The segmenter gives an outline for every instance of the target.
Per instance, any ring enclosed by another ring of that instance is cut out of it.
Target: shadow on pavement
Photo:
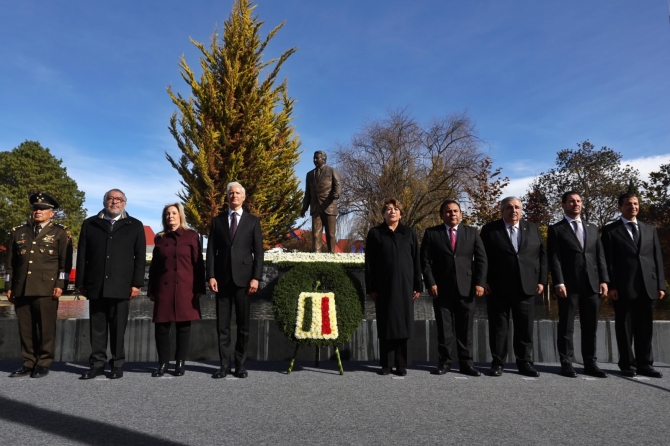
[[[33,405],[20,402],[0,396],[0,419],[7,422],[23,425],[32,429],[59,436],[85,444],[94,445],[104,444],[109,445],[144,445],[157,444],[171,446],[181,445],[180,443],[104,423],[41,408]]]

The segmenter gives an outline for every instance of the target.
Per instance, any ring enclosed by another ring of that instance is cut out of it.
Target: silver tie
[[[582,225],[580,221],[573,220],[573,225],[574,231],[579,242],[582,248],[584,248],[584,234]]]
[[[510,231],[510,239],[516,253],[517,251],[518,253],[518,237],[516,234],[515,228],[511,225],[509,229]]]

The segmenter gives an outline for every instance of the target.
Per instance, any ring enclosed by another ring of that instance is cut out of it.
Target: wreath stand
[[[297,343],[295,349],[286,374],[291,374],[300,345]],[[340,375],[344,375],[344,372],[338,347],[336,346],[334,347]],[[315,352],[315,367],[319,367],[320,358],[320,354],[319,347],[316,347]]]

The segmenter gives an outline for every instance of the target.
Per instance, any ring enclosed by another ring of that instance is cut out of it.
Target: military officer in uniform
[[[68,236],[64,227],[51,221],[59,204],[54,198],[44,192],[38,192],[31,195],[32,217],[28,223],[13,229],[7,251],[7,277],[6,284],[8,300],[14,304],[18,321],[23,360],[23,366],[9,375],[12,377],[24,377],[30,375],[33,379],[46,376],[54,359],[58,300],[66,286],[71,265],[67,265],[68,257]]]

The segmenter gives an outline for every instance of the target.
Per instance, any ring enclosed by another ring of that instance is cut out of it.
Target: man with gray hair
[[[493,358],[491,369],[491,376],[502,376],[507,353],[510,313],[514,322],[513,347],[519,373],[526,376],[535,377],[540,376],[533,366],[534,296],[542,293],[547,283],[548,270],[546,253],[538,225],[521,219],[522,213],[521,199],[515,197],[507,197],[501,201],[502,219],[486,224],[482,229],[481,234],[489,264],[486,286],[490,349]]]
[[[89,300],[91,354],[89,360],[91,369],[82,375],[81,379],[92,379],[103,374],[107,357],[107,341],[109,332],[109,343],[112,357],[110,361],[111,371],[109,378],[114,380],[123,376],[122,368],[125,362],[124,337],[129,311],[129,300],[137,296],[144,283],[146,256],[146,243],[144,229],[142,222],[128,215],[125,209],[127,200],[125,195],[120,189],[113,189],[105,193],[103,200],[104,208],[96,215],[88,218],[83,222],[78,245],[76,285],[81,293]]]
[[[225,378],[230,372],[231,317],[234,304],[236,313],[237,335],[235,347],[235,373],[238,378],[246,378],[248,374],[245,365],[249,335],[250,297],[257,291],[262,275],[263,261],[264,257],[263,242],[259,218],[242,209],[242,205],[246,197],[245,190],[239,182],[232,182],[227,185],[227,194],[228,210],[213,219],[208,239],[206,263],[206,272],[210,289],[216,293],[216,310],[220,360],[221,368],[211,376],[216,379]]]

